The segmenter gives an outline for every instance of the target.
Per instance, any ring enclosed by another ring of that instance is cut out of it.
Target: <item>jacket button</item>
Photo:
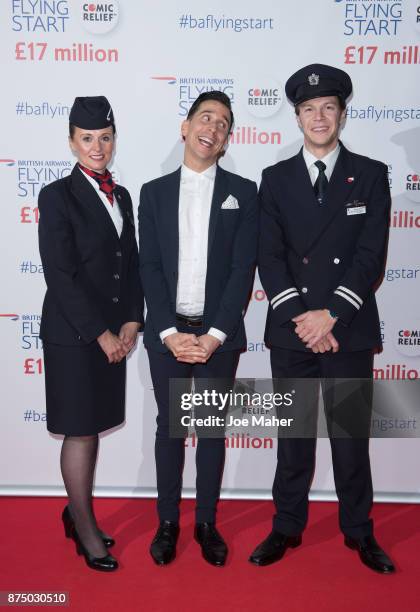
[[[302,293],[306,293],[308,292],[308,288],[306,287],[302,287],[301,291]]]
[[[117,297],[113,297],[112,300],[114,303],[118,303],[119,302],[119,298]]]
[[[117,251],[116,254],[117,257],[121,257],[122,256],[122,252],[121,251]]]
[[[113,275],[113,277],[115,280],[119,280],[120,278],[119,274],[117,273]]]
[[[333,262],[335,263],[333,264],[338,264],[340,263],[340,259],[338,258],[334,258]]]
[[[303,264],[307,264],[309,263],[309,259],[306,257],[304,257],[302,261]]]

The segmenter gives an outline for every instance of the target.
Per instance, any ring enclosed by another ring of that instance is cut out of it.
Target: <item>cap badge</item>
[[[315,86],[319,84],[319,75],[312,73],[312,74],[308,76],[308,81],[311,86]]]

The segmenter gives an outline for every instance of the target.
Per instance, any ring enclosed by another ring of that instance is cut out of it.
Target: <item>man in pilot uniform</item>
[[[270,347],[273,378],[371,379],[373,371],[373,350],[381,345],[380,328],[374,290],[383,269],[389,223],[390,195],[386,167],[383,163],[349,152],[337,138],[345,116],[346,100],[353,90],[350,76],[337,68],[315,63],[299,70],[286,82],[286,95],[295,107],[297,121],[304,137],[303,147],[297,155],[264,170],[260,189],[261,211],[259,274],[269,301],[265,340]],[[347,547],[358,550],[361,561],[370,568],[383,573],[394,572],[393,563],[378,545],[373,535],[373,523],[369,517],[373,496],[369,456],[369,438],[366,432],[364,436],[330,437],[334,475],[339,504],[339,522]],[[258,565],[266,565],[280,559],[288,548],[300,545],[308,514],[308,496],[315,463],[316,438],[291,438],[279,440],[277,469],[273,486],[273,496],[276,508],[272,532],[252,553],[250,561]],[[350,410],[366,421],[370,406],[363,413],[358,404]]]

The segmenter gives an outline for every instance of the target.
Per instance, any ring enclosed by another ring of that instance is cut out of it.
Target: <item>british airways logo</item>
[[[176,84],[177,81],[176,77],[172,76],[152,76],[151,79],[165,82],[171,85]]]

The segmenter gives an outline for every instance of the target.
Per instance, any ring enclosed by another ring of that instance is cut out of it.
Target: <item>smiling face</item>
[[[88,130],[77,127],[75,127],[73,135],[69,139],[70,146],[73,152],[77,157],[80,164],[98,173],[103,173],[111,159],[114,146],[114,135],[112,126],[103,129],[93,130]]]
[[[340,128],[345,116],[345,110],[341,107],[337,96],[325,96],[327,97],[314,98],[301,103],[298,108],[297,121],[304,134],[304,143],[306,148],[314,155],[320,159],[336,148]]]
[[[202,172],[215,163],[222,154],[225,143],[226,144],[229,133],[231,117],[229,109],[223,104],[215,100],[206,100],[201,103],[193,116],[182,123],[181,129],[181,133],[185,143],[184,160],[185,165],[197,172]]]

